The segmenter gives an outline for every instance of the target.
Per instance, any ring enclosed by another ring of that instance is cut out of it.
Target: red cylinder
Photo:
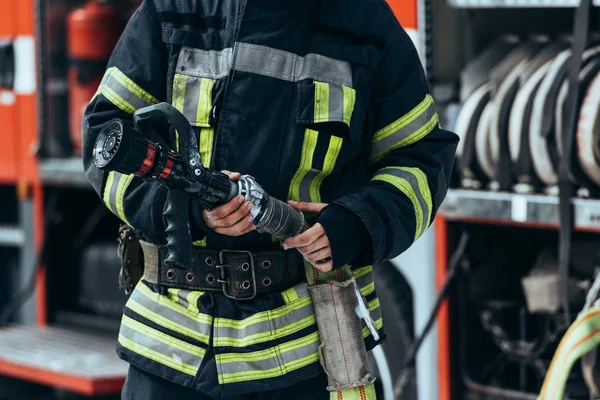
[[[81,121],[86,107],[97,90],[101,81],[108,61],[124,27],[122,15],[118,8],[106,1],[92,0],[82,7],[74,10],[68,15],[67,21],[68,51],[70,63],[68,76],[69,92],[69,111],[70,135],[73,143],[74,153],[81,155]]]

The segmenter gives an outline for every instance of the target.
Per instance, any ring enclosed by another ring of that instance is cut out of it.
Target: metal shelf
[[[0,328],[0,374],[89,395],[112,394],[120,394],[128,368],[128,364],[118,359],[115,349],[116,345],[116,334],[105,336],[74,331],[60,328],[23,325]]]
[[[439,213],[449,220],[495,224],[558,228],[559,218],[558,197],[539,195],[528,195],[509,193],[454,189],[450,189],[443,203],[440,208]],[[575,229],[583,231],[600,231],[600,200],[578,198],[573,200]]]
[[[92,187],[90,183],[87,179],[84,173],[83,166],[81,158],[68,158],[64,159],[45,159],[40,161],[40,175],[43,183],[54,186],[64,186],[91,189]]]
[[[20,247],[24,245],[25,241],[25,234],[23,230],[17,227],[13,226],[0,225],[0,246],[7,246]]]
[[[575,8],[580,2],[576,0],[448,0],[448,4],[452,7],[457,8]],[[599,5],[600,1],[598,0],[594,0],[594,5]]]

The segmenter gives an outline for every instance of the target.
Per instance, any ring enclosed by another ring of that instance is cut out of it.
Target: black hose
[[[411,346],[405,360],[399,376],[394,385],[394,398],[398,397],[402,392],[405,386],[408,381],[409,373],[414,366],[418,352],[422,344],[431,331],[440,308],[444,300],[447,296],[461,270],[459,267],[469,240],[469,232],[463,231],[456,250],[451,257],[448,274],[443,286],[437,298],[433,309],[430,314],[424,329]]]

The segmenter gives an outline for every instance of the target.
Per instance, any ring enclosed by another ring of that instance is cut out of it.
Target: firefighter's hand
[[[229,236],[239,236],[249,232],[255,230],[256,226],[252,223],[254,217],[249,213],[253,205],[250,201],[244,202],[244,196],[238,195],[229,202],[217,207],[210,211],[203,210],[202,215],[207,226],[217,233]],[[223,173],[227,174],[232,181],[236,181],[241,177],[241,173],[224,170]]]
[[[333,265],[331,249],[328,237],[324,229],[321,224],[317,223],[315,225],[299,235],[289,239],[282,243],[285,250],[295,248],[316,268],[323,272],[327,272],[332,270]],[[322,203],[313,203],[290,201],[288,203],[297,210],[310,213],[318,214],[328,204]]]

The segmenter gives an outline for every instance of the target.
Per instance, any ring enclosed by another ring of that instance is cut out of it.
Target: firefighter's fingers
[[[327,204],[325,203],[320,203],[302,202],[290,200],[288,202],[291,206],[300,211],[317,214],[320,213],[323,208],[327,206]]]
[[[283,247],[285,250],[293,248],[303,247],[309,245],[314,242],[318,239],[325,234],[324,229],[320,223],[316,223],[315,225],[307,230],[301,234],[287,240],[283,242]]]
[[[322,272],[328,272],[332,270],[333,268],[333,261],[331,257],[328,258],[324,260],[320,260],[314,263],[312,263],[314,267],[321,271]]]
[[[327,236],[327,235],[324,234],[312,243],[306,246],[302,247],[298,247],[298,251],[302,252],[301,253],[306,255],[317,251],[330,246],[329,240]]]
[[[214,228],[226,228],[235,226],[239,222],[245,219],[251,223],[254,217],[249,213],[252,207],[252,202],[249,201],[245,203],[235,211],[227,216],[221,219],[211,220],[212,226],[209,225],[209,227]]]
[[[332,253],[331,252],[331,247],[327,247],[317,251],[304,256],[309,261],[314,265],[320,265],[317,261],[324,260],[330,258],[331,258]]]
[[[252,222],[251,214],[249,217],[242,218],[242,219],[232,226],[224,228],[216,228],[214,229],[217,233],[228,236],[239,236],[254,230],[257,228]]]
[[[210,227],[209,221],[221,219],[226,217],[233,213],[240,208],[244,201],[244,196],[238,195],[231,200],[227,203],[219,206],[210,211],[203,210],[203,214],[205,221]]]
[[[227,170],[222,170],[221,172],[229,176],[229,179],[232,181],[238,181],[241,176],[242,175],[238,172],[234,172]]]

